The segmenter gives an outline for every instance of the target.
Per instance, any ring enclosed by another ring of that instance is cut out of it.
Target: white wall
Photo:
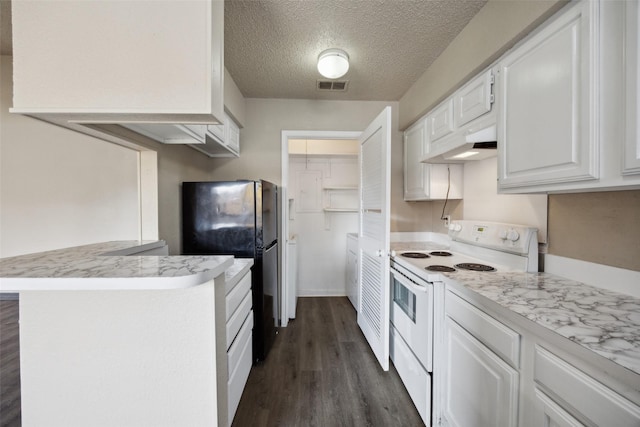
[[[359,179],[358,157],[346,158],[333,158],[326,156],[315,156],[309,159],[297,157],[290,157],[289,168],[289,200],[294,199],[288,217],[290,234],[297,235],[298,271],[297,296],[347,296],[346,281],[346,249],[347,233],[358,233],[358,213],[325,213],[322,208],[327,207],[358,208],[358,192],[353,190],[322,190],[326,186],[343,187],[352,186],[357,188]]]
[[[538,228],[538,236],[539,242],[547,242],[547,194],[541,194],[529,195],[497,194],[497,157],[483,160],[467,162],[464,167],[464,194],[463,219],[481,220],[512,223],[532,226]]]
[[[138,160],[137,152],[34,119],[7,112],[12,103],[12,57],[1,56],[0,161],[0,258],[9,256],[103,241],[139,239]]]

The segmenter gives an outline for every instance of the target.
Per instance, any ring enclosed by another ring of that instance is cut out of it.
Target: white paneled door
[[[383,369],[389,370],[389,319],[390,297],[389,274],[390,222],[390,158],[391,136],[391,107],[386,107],[367,128],[360,137],[360,187],[361,191],[360,200],[359,264],[360,273],[360,298],[358,312],[358,323]]]

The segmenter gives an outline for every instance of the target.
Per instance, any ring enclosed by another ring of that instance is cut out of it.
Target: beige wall
[[[514,44],[537,26],[565,3],[565,0],[489,0],[486,4],[407,92],[400,100],[399,128],[403,130],[460,86],[466,80],[489,65]]]
[[[28,117],[9,113],[8,109],[12,104],[12,57],[1,56],[0,155],[0,257],[4,257],[103,241],[139,239],[138,165],[138,153],[134,151]]]
[[[246,99],[247,120],[245,128],[241,129],[241,157],[236,159],[216,159],[212,161],[213,168],[210,175],[210,179],[265,179],[281,185],[281,131],[288,130],[362,131],[388,104],[393,107],[393,120],[392,129],[398,129],[398,104],[394,102],[362,101],[333,101],[270,99]],[[402,155],[402,134],[394,130],[392,146],[392,231],[426,231],[430,229],[431,203],[407,203],[402,200],[403,188]]]
[[[549,195],[549,253],[560,256],[598,263],[632,270],[640,271],[640,190],[626,191],[566,194]]]
[[[533,194],[514,195],[497,193],[497,156],[489,159],[467,162],[464,167],[464,204],[463,215],[465,219],[481,220],[521,224],[538,228],[538,242],[547,242],[547,195]]]

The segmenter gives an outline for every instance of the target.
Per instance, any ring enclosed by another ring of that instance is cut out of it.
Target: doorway
[[[281,239],[282,243],[281,272],[281,326],[287,326],[290,318],[295,318],[295,303],[299,287],[296,278],[301,277],[308,285],[301,288],[303,296],[327,296],[344,295],[347,232],[358,232],[358,184],[359,180],[358,153],[358,138],[362,132],[332,131],[282,131],[282,171],[280,195],[282,226]],[[317,287],[319,279],[327,283],[334,282],[334,286]],[[303,271],[295,271],[298,265],[302,267]],[[332,270],[331,264],[336,264]]]

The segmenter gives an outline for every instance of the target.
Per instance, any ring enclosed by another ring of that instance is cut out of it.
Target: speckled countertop
[[[234,264],[234,258],[230,256],[168,256],[112,255],[112,253],[131,252],[131,248],[148,249],[159,246],[154,242],[124,241],[113,241],[0,259],[0,292],[17,292],[31,290],[98,290],[167,289],[184,288],[198,285],[206,282],[221,274]]]
[[[554,332],[640,375],[640,299],[635,297],[596,287],[548,273],[498,272],[480,272],[459,270],[452,273],[438,273],[453,281],[465,290],[474,292],[546,329]],[[396,243],[395,250],[425,250],[442,249],[441,245],[426,242]]]

